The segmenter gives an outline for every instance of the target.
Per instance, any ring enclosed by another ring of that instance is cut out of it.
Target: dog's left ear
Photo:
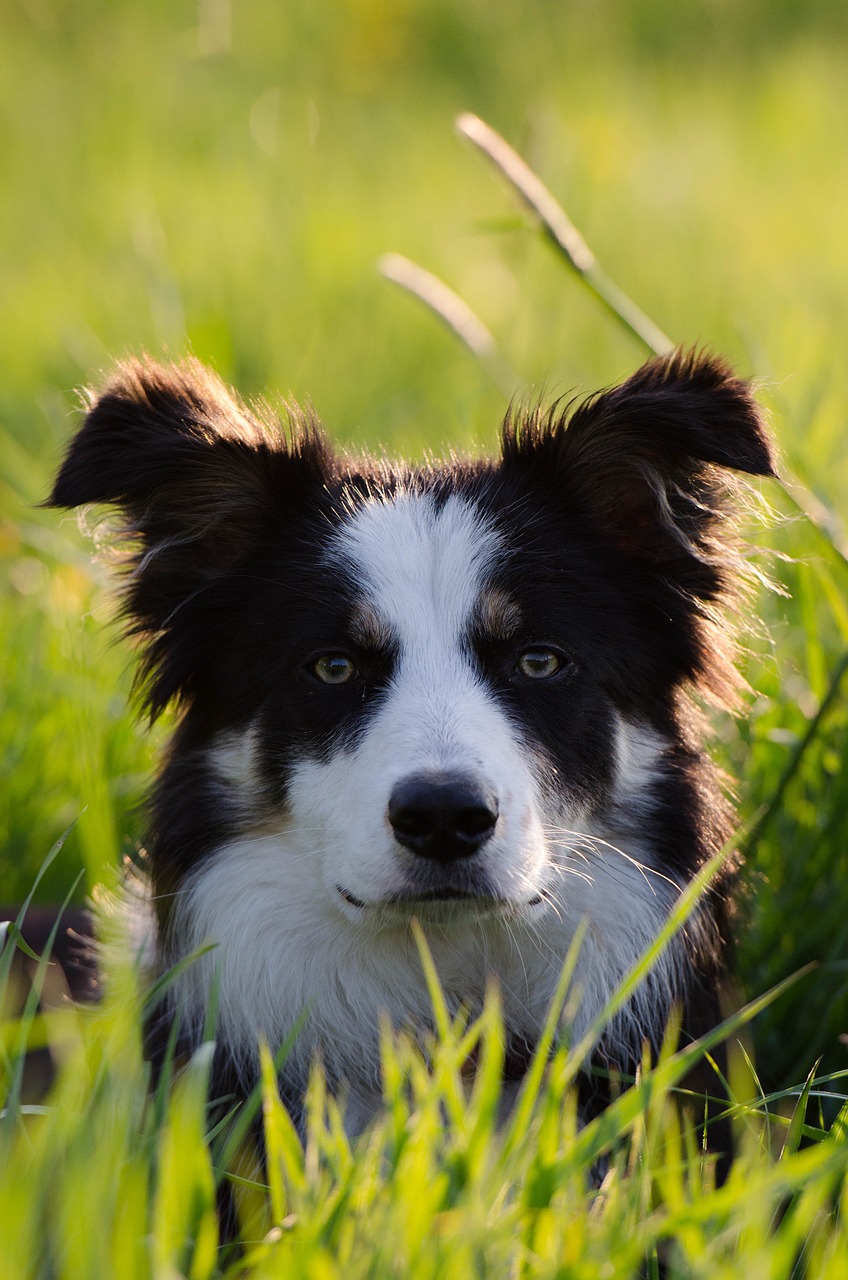
[[[691,593],[707,599],[718,593],[714,574],[698,571],[710,565],[724,512],[731,471],[764,476],[775,475],[775,458],[763,416],[748,383],[736,377],[724,360],[695,352],[678,352],[649,361],[624,383],[588,399],[571,414],[533,414],[504,428],[504,460],[506,467],[530,465],[538,479],[554,483],[562,499],[592,526],[603,542],[616,552],[652,563],[663,576],[678,578]]]

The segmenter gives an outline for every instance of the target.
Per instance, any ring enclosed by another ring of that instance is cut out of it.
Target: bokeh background
[[[474,110],[517,146],[565,205],[610,274],[674,339],[711,344],[760,380],[785,462],[823,505],[824,534],[796,512],[774,485],[763,489],[777,517],[755,533],[786,596],[764,592],[753,609],[744,666],[753,690],[741,721],[718,719],[716,752],[735,777],[744,820],[765,814],[749,852],[748,903],[740,930],[739,985],[753,995],[811,960],[818,966],[757,1023],[756,1052],[765,1087],[802,1080],[818,1056],[834,1071],[845,1066],[848,1019],[848,741],[844,695],[834,674],[848,647],[847,574],[839,515],[847,506],[848,210],[848,6],[841,0],[164,0],[0,0],[0,901],[20,901],[60,833],[74,826],[39,887],[43,899],[82,898],[140,838],[139,802],[162,728],[150,735],[125,710],[131,679],[129,650],[112,642],[109,595],[74,519],[37,508],[78,416],[77,392],[128,351],[175,357],[192,350],[248,395],[309,399],[338,441],[404,452],[493,447],[507,396],[441,324],[376,272],[378,255],[396,249],[431,269],[464,296],[490,328],[525,389],[553,394],[601,386],[629,373],[645,354],[559,263],[483,160],[453,133],[456,114]]]

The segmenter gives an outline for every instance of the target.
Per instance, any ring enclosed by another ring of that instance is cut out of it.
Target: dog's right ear
[[[85,423],[72,441],[46,505],[69,508],[91,503],[116,505],[125,515],[129,533],[144,542],[148,551],[163,550],[169,541],[198,548],[209,573],[237,559],[256,527],[256,510],[274,501],[282,474],[297,466],[304,479],[323,480],[331,454],[313,421],[297,422],[298,436],[290,443],[280,429],[265,423],[246,408],[211,371],[194,359],[170,367],[148,360],[124,361],[101,393],[90,398]]]
[[[90,398],[86,421],[72,441],[46,505],[67,508],[88,504],[110,504],[122,512],[122,536],[129,546],[124,610],[130,631],[148,641],[147,667],[160,666],[174,616],[192,595],[229,572],[268,531],[286,518],[289,503],[294,505],[316,486],[323,486],[334,466],[331,452],[314,422],[301,418],[293,423],[291,440],[277,424],[268,423],[246,408],[211,371],[195,360],[167,367],[145,359],[124,361],[101,393]],[[150,693],[151,708],[155,715],[176,689]]]

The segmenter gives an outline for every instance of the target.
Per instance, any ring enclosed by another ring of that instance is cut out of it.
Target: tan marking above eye
[[[391,629],[380,617],[371,604],[365,601],[361,601],[356,604],[350,620],[349,629],[351,638],[363,649],[382,649],[391,644],[393,634]]]
[[[492,588],[482,592],[475,607],[475,620],[477,625],[485,635],[494,639],[509,639],[520,627],[523,621],[521,609],[505,590],[498,588]]]

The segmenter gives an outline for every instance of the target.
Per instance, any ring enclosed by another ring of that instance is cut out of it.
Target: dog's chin
[[[424,923],[445,925],[466,923],[497,917],[510,918],[541,910],[544,904],[541,893],[524,900],[502,897],[489,891],[446,887],[422,889],[415,888],[399,891],[378,899],[362,900],[341,885],[336,885],[337,892],[345,905],[345,915],[359,919],[372,918],[375,922],[407,924],[413,917]]]

